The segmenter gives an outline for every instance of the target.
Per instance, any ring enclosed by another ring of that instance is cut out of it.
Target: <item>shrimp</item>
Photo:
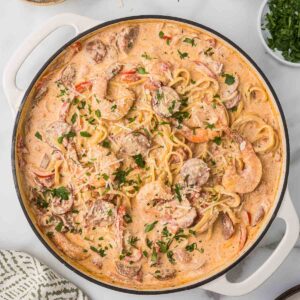
[[[148,64],[147,68],[150,75],[149,74],[150,79],[154,82],[159,82],[164,85],[167,85],[171,79],[172,77],[171,71],[172,69],[172,65],[168,62],[160,61],[156,61],[158,62]]]
[[[240,94],[238,90],[239,82],[239,78],[237,74],[232,74],[234,75],[228,74],[224,74],[223,77],[225,78],[224,82],[221,82],[220,89],[220,93],[221,99],[226,107],[228,109],[232,109],[233,107],[237,106],[241,99],[241,98]],[[230,78],[232,79],[229,85],[228,81],[226,84],[226,80],[228,76],[232,76]]]
[[[228,191],[242,194],[251,192],[257,187],[261,180],[262,176],[262,164],[260,160],[256,154],[251,143],[237,134],[238,133],[231,133],[234,140],[239,143],[239,147],[241,156],[244,166],[243,170],[239,171],[237,170],[235,164],[231,165],[226,169],[222,179],[222,184]]]
[[[170,188],[164,185],[159,181],[155,181],[146,184],[142,187],[137,195],[137,203],[140,205],[141,209],[148,213],[151,212],[153,213],[155,211],[154,207],[155,207],[157,203],[163,202],[167,202],[171,200],[172,200],[172,194]]]
[[[147,184],[142,187],[137,195],[137,199],[138,203],[145,212],[155,215],[157,217],[164,223],[170,224],[176,232],[178,228],[188,228],[193,224],[196,217],[197,213],[194,207],[192,207],[188,200],[184,200],[180,202],[176,199],[169,188],[165,186],[159,181],[155,181]]]
[[[89,257],[91,255],[90,254],[83,251],[84,249],[81,247],[71,242],[65,235],[65,234],[58,232],[54,230],[52,233],[51,238],[56,246],[64,253],[70,258],[78,261],[83,260]]]
[[[100,110],[102,118],[111,121],[117,121],[121,119],[128,113],[132,106],[136,98],[135,93],[131,90],[122,86],[118,86],[112,90],[110,95],[108,95],[108,90],[109,80],[104,76],[100,76],[95,79],[92,89],[94,95],[92,105],[95,110]]]
[[[178,132],[182,135],[189,141],[195,143],[200,143],[207,142],[214,139],[215,137],[219,136],[221,131],[228,125],[228,119],[227,115],[226,110],[223,106],[217,103],[210,103],[206,98],[204,100],[193,105],[189,112],[189,118],[184,120],[183,124],[179,130],[178,128]]]

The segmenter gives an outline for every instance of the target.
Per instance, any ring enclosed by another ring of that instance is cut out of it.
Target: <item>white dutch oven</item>
[[[89,280],[100,285],[116,290],[130,293],[143,294],[156,294],[169,293],[192,288],[200,286],[204,289],[226,295],[235,296],[248,293],[260,286],[266,279],[270,277],[285,259],[293,247],[298,237],[299,231],[299,225],[298,218],[287,189],[287,182],[289,162],[289,152],[288,135],[284,117],[280,104],[275,93],[267,79],[255,63],[249,58],[247,54],[236,45],[225,37],[211,29],[197,23],[172,17],[158,16],[139,16],[110,21],[102,24],[98,21],[74,14],[62,14],[56,16],[45,23],[35,32],[31,34],[14,54],[5,68],[3,82],[5,92],[12,111],[14,115],[17,113],[13,135],[12,152],[12,166],[15,183],[16,188],[21,205],[28,221],[39,238],[50,251],[54,255],[69,268]],[[235,261],[230,262],[226,267],[206,279],[169,289],[146,291],[139,291],[122,288],[101,282],[96,278],[81,270],[52,248],[42,235],[32,218],[23,195],[20,191],[20,187],[19,180],[16,168],[15,151],[16,134],[19,126],[20,120],[25,113],[25,103],[28,95],[36,80],[49,63],[67,46],[85,35],[105,26],[119,22],[136,19],[166,19],[173,20],[194,26],[207,31],[221,39],[229,44],[238,51],[249,63],[257,73],[261,80],[265,83],[273,97],[274,106],[278,111],[282,135],[285,160],[283,168],[282,181],[280,184],[277,198],[269,214],[268,219],[256,238]],[[75,29],[76,37],[59,50],[43,67],[34,79],[26,92],[18,88],[16,84],[16,76],[21,66],[32,51],[50,34],[59,28],[68,25]],[[286,231],[281,241],[270,257],[250,276],[242,282],[234,283],[227,280],[226,273],[250,253],[262,238],[275,218],[280,218],[286,223]]]

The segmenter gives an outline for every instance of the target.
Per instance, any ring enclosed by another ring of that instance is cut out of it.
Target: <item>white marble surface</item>
[[[24,38],[48,18],[62,12],[72,12],[101,20],[105,20],[132,15],[147,14],[160,14],[171,15],[190,19],[209,26],[227,36],[243,48],[255,60],[265,73],[274,87],[281,101],[288,123],[291,145],[291,167],[289,181],[289,189],[296,208],[300,212],[299,196],[300,192],[299,180],[300,176],[300,69],[289,68],[279,64],[266,54],[259,40],[256,30],[256,21],[260,0],[124,0],[124,5],[118,0],[68,0],[62,4],[50,7],[35,7],[18,0],[1,0],[0,5],[0,70],[3,70],[5,64],[11,54],[20,44]],[[11,138],[14,121],[8,106],[1,85],[0,90],[1,109],[0,114],[0,143],[1,147],[0,156],[0,188],[1,192],[0,203],[0,248],[23,250],[30,253],[79,286],[93,299],[142,299],[147,297],[122,294],[103,288],[91,283],[70,271],[48,252],[35,235],[26,221],[17,199],[13,184],[10,164]],[[287,288],[300,283],[300,242],[273,276],[260,287],[251,293],[238,299],[273,299]],[[263,262],[272,252],[284,230],[282,224],[273,224],[268,234],[249,258],[231,272],[231,278],[238,281],[243,278]],[[64,29],[55,34],[40,47],[23,67],[18,77],[18,82],[21,87],[26,87],[39,67],[40,63],[60,45],[72,36],[72,31]],[[171,297],[175,300],[188,299],[228,299],[230,298],[204,291],[199,288],[190,291],[178,293],[172,295],[148,296],[147,299],[167,299]]]

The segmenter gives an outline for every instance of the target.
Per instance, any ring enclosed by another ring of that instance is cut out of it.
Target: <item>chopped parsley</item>
[[[182,41],[189,44],[194,47],[195,45],[196,47],[196,44],[194,38],[186,38]]]
[[[173,114],[176,102],[176,100],[173,100],[171,105],[168,107],[168,111],[171,113],[169,114]]]
[[[154,223],[146,224],[144,230],[146,233],[152,231],[157,223],[159,222],[157,221],[152,222]]]
[[[89,132],[85,131],[81,131],[80,134],[83,138],[84,137],[88,138],[92,136]]]
[[[145,162],[145,161],[141,154],[137,154],[139,155],[134,155],[133,158],[135,162],[140,168],[144,168],[146,163]]]
[[[153,242],[147,238],[146,239],[146,244],[149,249],[151,249],[153,244]]]
[[[90,246],[90,249],[95,252],[99,254],[101,257],[105,257],[107,255],[106,252],[107,249],[105,249],[101,247],[100,246],[97,250],[97,248],[93,246]]]
[[[164,38],[164,32],[162,31],[159,32],[159,37],[162,38]]]
[[[136,119],[136,115],[135,117],[131,117],[127,119],[129,123],[133,123]]]
[[[38,139],[42,141],[42,136],[38,130],[35,134],[35,137]]]
[[[50,190],[53,197],[57,197],[63,200],[69,200],[70,191],[66,188],[67,187],[62,186],[61,187],[55,188],[51,190]]]
[[[176,262],[174,258],[174,254],[173,251],[168,251],[167,253],[167,257],[169,261],[171,264],[175,264],[175,262]]]
[[[200,252],[201,253],[205,252],[204,251],[204,249],[202,248],[199,249],[197,244],[195,243],[191,243],[193,244],[189,244],[185,247],[186,251],[191,252],[195,251],[196,250]]]
[[[183,119],[188,119],[190,116],[189,112],[185,111],[184,112],[180,111],[176,112],[172,115],[172,118],[176,119],[180,125],[183,121],[185,120]]]
[[[177,51],[179,55],[180,59],[184,59],[189,57],[187,52],[182,52],[179,50],[177,50]]]
[[[141,55],[141,57],[147,59],[145,60],[150,60],[153,58],[145,52]]]
[[[157,264],[158,260],[158,256],[157,252],[155,248],[154,247],[151,255],[151,259],[152,265],[153,265]]]
[[[61,231],[63,227],[63,222],[61,221],[55,226],[55,230],[58,232],[62,232]]]
[[[205,124],[205,128],[212,129],[214,129],[215,128],[215,124],[214,123],[210,123],[206,122]]]
[[[60,144],[62,144],[64,138],[70,139],[71,138],[75,137],[76,135],[76,133],[72,131],[70,131],[70,132],[59,137],[58,136],[57,142]]]
[[[38,196],[36,200],[36,205],[40,208],[46,208],[50,205],[49,204],[45,199],[40,196]]]
[[[132,223],[132,218],[127,212],[123,217],[123,219],[127,224]]]
[[[115,179],[118,183],[119,185],[124,184],[128,181],[127,180],[126,178],[128,174],[132,171],[132,169],[124,170],[120,169],[118,170],[114,173],[115,177]]]
[[[111,146],[111,144],[109,140],[107,139],[103,140],[103,141],[101,145],[105,148],[110,148]]]
[[[220,145],[221,145],[222,140],[220,136],[219,138],[218,136],[214,138],[213,141],[215,144]]]
[[[103,173],[102,176],[104,179],[105,180],[107,181],[109,179],[109,175],[108,175],[105,173]]]
[[[76,122],[78,116],[77,113],[74,113],[71,118],[72,125],[73,124]]]
[[[100,119],[101,117],[101,112],[98,108],[95,112],[95,115],[98,116],[96,117]]]
[[[157,89],[156,96],[156,97],[158,101],[162,100],[164,96],[163,92],[160,93],[159,89],[158,91]]]
[[[79,102],[78,106],[77,106],[79,110],[82,109],[84,109],[86,105],[86,101],[83,100]]]
[[[176,184],[175,187],[175,192],[176,196],[180,203],[182,201],[182,197],[180,192],[181,190],[181,186],[178,184]]]
[[[113,112],[117,109],[117,105],[115,104],[111,106],[111,111]]]
[[[128,239],[128,244],[132,246],[132,247],[136,247],[136,244],[139,239],[139,238],[134,236],[130,236]]]
[[[204,54],[208,56],[212,56],[214,53],[213,48],[210,47],[204,51]]]
[[[138,73],[144,75],[149,73],[144,69],[146,68],[143,67],[138,67],[137,70]]]
[[[235,77],[233,75],[225,73],[223,73],[222,76],[223,77],[225,78],[225,82],[227,85],[231,85],[235,83]]]
[[[300,4],[299,0],[268,0],[269,11],[265,17],[265,24],[262,25],[269,31],[270,36],[267,41],[268,45],[272,50],[276,49],[280,51],[285,60],[293,62],[300,62]]]

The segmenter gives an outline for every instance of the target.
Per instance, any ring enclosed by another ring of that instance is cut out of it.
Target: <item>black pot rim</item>
[[[80,276],[96,284],[116,291],[130,294],[147,295],[153,295],[173,293],[191,289],[199,287],[216,279],[225,274],[243,260],[258,244],[262,239],[275,219],[284,197],[287,186],[290,160],[290,152],[289,139],[286,121],[280,102],[271,84],[263,72],[249,55],[236,44],[232,41],[218,32],[206,26],[199,23],[182,18],[162,15],[138,15],[136,16],[124,17],[101,23],[81,33],[69,41],[57,50],[46,62],[35,76],[25,93],[19,107],[14,126],[12,140],[11,160],[14,183],[18,198],[21,206],[29,224],[36,235],[52,255],[54,255],[60,262]],[[23,110],[24,105],[28,96],[34,85],[40,76],[52,61],[68,46],[85,36],[101,28],[124,21],[137,20],[144,20],[146,19],[169,20],[179,22],[197,27],[215,35],[228,43],[247,59],[260,75],[269,89],[276,103],[281,118],[286,141],[286,166],[281,192],[277,204],[269,221],[262,232],[248,250],[235,261],[231,264],[216,274],[204,280],[181,287],[162,290],[135,290],[116,286],[99,281],[85,274],[68,263],[53,250],[39,233],[29,216],[22,199],[18,184],[16,172],[15,161],[16,135],[19,124],[19,120]]]

